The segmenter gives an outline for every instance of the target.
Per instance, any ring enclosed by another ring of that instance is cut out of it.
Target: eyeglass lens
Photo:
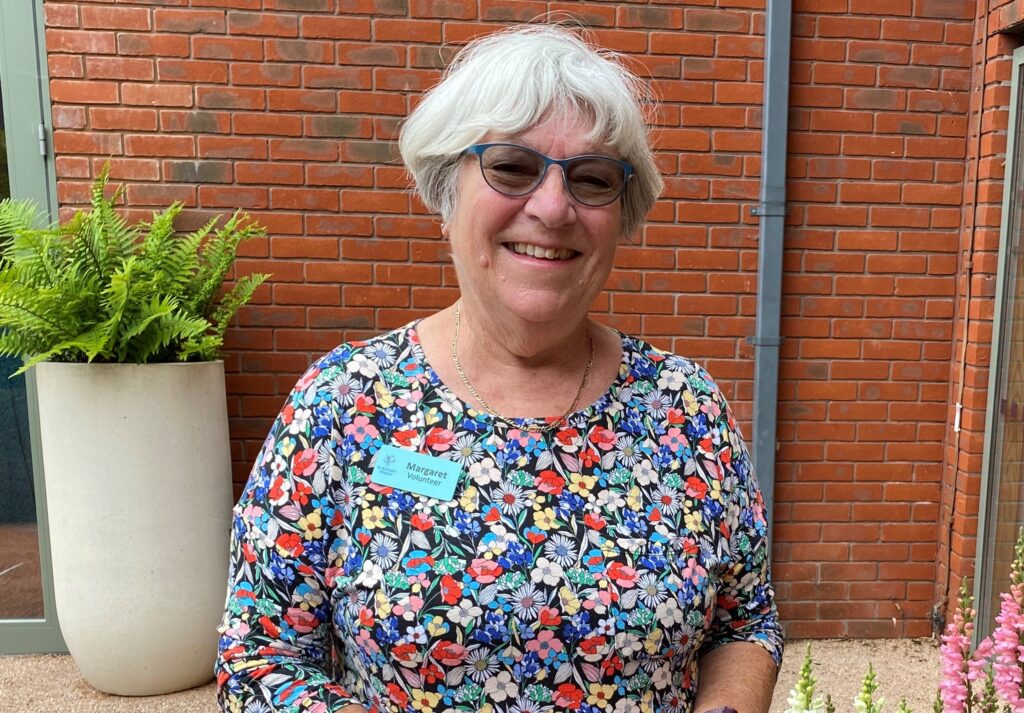
[[[545,174],[546,161],[542,155],[527,148],[509,145],[495,145],[485,148],[480,154],[480,163],[484,178],[492,188],[507,195],[520,196],[528,194],[541,183]],[[581,157],[570,160],[565,167],[565,184],[573,198],[585,205],[592,206],[606,205],[614,200],[621,194],[625,180],[625,170],[619,163],[610,158],[596,157]]]

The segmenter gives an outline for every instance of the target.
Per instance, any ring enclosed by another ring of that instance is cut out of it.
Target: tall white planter
[[[223,362],[139,365],[42,363],[35,366],[57,616],[67,647],[85,680],[101,691],[123,695],[155,695],[197,686],[211,679],[216,650],[216,626],[223,611],[232,498]]]

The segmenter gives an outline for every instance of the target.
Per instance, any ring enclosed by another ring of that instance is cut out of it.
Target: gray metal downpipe
[[[760,202],[751,212],[760,217],[756,327],[755,336],[749,340],[755,347],[755,366],[752,458],[766,505],[766,516],[770,525],[773,519],[777,418],[779,352],[781,343],[780,326],[783,243],[786,208],[786,181],[792,0],[766,0],[766,29],[762,133]]]

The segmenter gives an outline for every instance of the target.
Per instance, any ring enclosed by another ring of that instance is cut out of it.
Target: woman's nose
[[[541,183],[530,195],[526,205],[527,213],[537,218],[548,227],[555,227],[573,222],[576,217],[576,205],[565,184],[564,175],[560,166],[552,165],[548,169]]]

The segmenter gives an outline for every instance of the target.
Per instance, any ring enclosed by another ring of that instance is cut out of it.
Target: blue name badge
[[[384,445],[376,456],[371,478],[373,483],[445,501],[452,500],[462,470],[458,463],[451,461],[406,450],[390,445]]]

